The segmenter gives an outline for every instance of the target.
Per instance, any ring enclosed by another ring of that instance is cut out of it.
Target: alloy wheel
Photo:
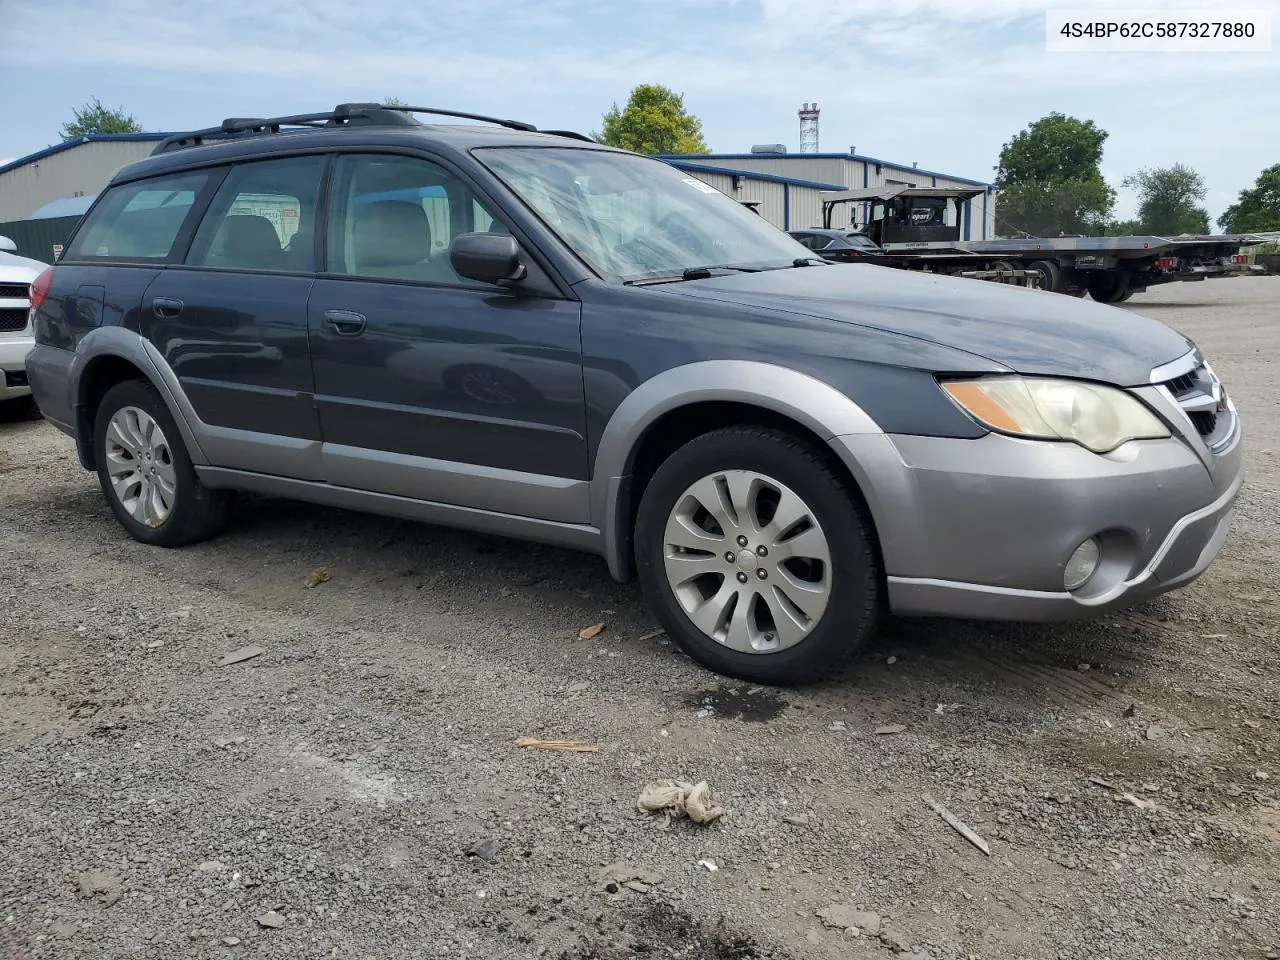
[[[177,480],[172,451],[161,427],[151,415],[136,406],[123,406],[111,417],[106,432],[105,442],[106,468],[113,492],[127,513],[139,523],[152,528],[160,527],[171,515],[177,489]]]
[[[689,620],[706,635],[730,649],[746,653],[773,653],[790,648],[804,640],[818,624],[830,600],[832,579],[830,550],[826,535],[809,505],[789,487],[757,471],[735,469],[711,473],[689,486],[677,500],[667,520],[663,541],[663,567],[671,590]]]

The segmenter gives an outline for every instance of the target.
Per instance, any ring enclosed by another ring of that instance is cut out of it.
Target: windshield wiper
[[[687,268],[683,271],[682,279],[688,280],[709,278],[714,270],[721,270],[746,273],[760,272],[760,268],[728,265],[710,265],[697,267]]]
[[[708,265],[686,268],[679,273],[661,274],[630,279],[623,281],[624,285],[642,285],[712,278],[714,271],[725,271],[745,273],[761,272],[762,268],[727,265]]]
[[[797,258],[791,262],[791,267],[805,267],[817,265],[827,265],[828,261],[817,257],[810,257],[808,258]]]

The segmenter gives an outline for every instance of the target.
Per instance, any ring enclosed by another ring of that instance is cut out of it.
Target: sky
[[[0,0],[0,35],[34,41],[5,44],[0,73],[0,161],[57,143],[59,127],[91,96],[134,114],[145,129],[172,131],[214,125],[227,116],[269,116],[322,110],[341,102],[399,98],[410,103],[508,116],[551,128],[598,131],[601,114],[641,82],[658,82],[681,92],[715,152],[746,152],[752,144],[781,142],[798,150],[798,108],[803,101],[819,102],[821,149],[859,153],[983,181],[991,180],[1002,143],[1051,110],[1091,120],[1109,132],[1101,171],[1119,193],[1116,216],[1133,216],[1137,202],[1119,182],[1140,168],[1185,163],[1208,181],[1207,208],[1215,219],[1265,167],[1280,161],[1280,40],[1269,53],[1047,53],[1044,0],[646,0],[627,4],[584,0],[218,0]],[[1162,11],[1235,8],[1268,11],[1280,27],[1280,0],[1128,0],[1123,7]],[[1053,9],[1113,9],[1109,0],[1068,0]]]

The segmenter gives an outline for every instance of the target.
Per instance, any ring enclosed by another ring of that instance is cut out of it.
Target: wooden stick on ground
[[[514,743],[520,747],[525,748],[574,752],[598,752],[599,748],[596,744],[578,741],[546,740],[530,737],[520,737]]]
[[[923,800],[936,812],[954,829],[986,855],[990,857],[990,851],[987,842],[956,817],[946,808],[927,793],[923,795]]]

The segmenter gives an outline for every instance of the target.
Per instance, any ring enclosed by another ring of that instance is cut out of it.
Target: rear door
[[[340,154],[334,165],[328,221],[327,270],[311,294],[310,323],[316,398],[323,430],[325,479],[332,483],[422,499],[570,522],[585,522],[587,460],[578,301],[538,292],[534,282],[515,292],[461,278],[449,264],[452,237],[471,231],[512,232],[467,181],[441,164],[408,155]],[[531,274],[540,268],[526,255]]]
[[[317,477],[320,436],[319,419],[315,409],[307,326],[307,301],[314,281],[315,232],[321,180],[326,160],[321,154],[251,161],[232,166],[214,195],[181,264],[169,267],[148,287],[142,307],[142,330],[164,357],[206,429],[201,445],[215,466],[308,479]]]

